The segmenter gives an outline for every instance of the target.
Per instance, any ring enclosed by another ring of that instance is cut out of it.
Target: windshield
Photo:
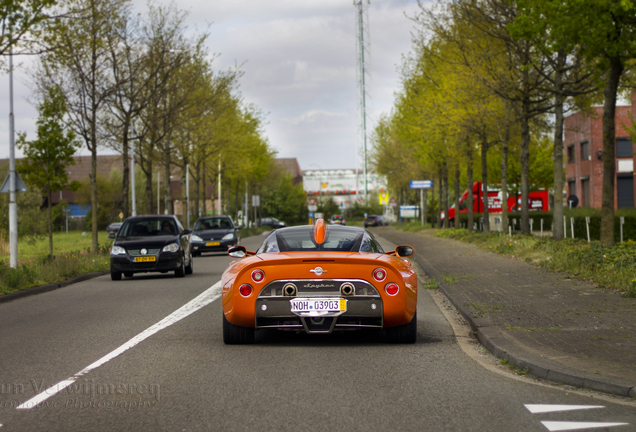
[[[287,252],[296,251],[298,252],[325,251],[344,252],[383,252],[378,243],[364,231],[345,227],[335,226],[327,228],[327,235],[324,243],[320,245],[316,244],[313,239],[313,226],[305,226],[291,229],[286,229],[272,233],[262,244],[256,253]]]
[[[175,235],[178,233],[173,219],[169,218],[149,218],[145,219],[142,219],[126,221],[119,231],[119,237],[137,237],[156,236]]]
[[[232,229],[233,225],[232,221],[229,217],[217,218],[211,218],[201,219],[197,221],[194,227],[195,231],[205,230],[226,229]]]

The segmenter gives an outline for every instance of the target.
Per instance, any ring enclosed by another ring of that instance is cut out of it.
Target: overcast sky
[[[277,151],[277,157],[296,157],[302,170],[355,168],[356,118],[356,10],[352,0],[178,0],[178,8],[191,12],[187,23],[193,28],[208,29],[210,52],[219,54],[214,67],[225,69],[237,63],[242,65],[244,75],[239,83],[244,102],[255,104],[266,116],[265,134],[272,148]],[[371,98],[367,111],[371,130],[378,116],[390,110],[399,81],[397,69],[402,57],[411,50],[412,22],[404,15],[413,16],[418,9],[417,0],[372,0],[369,9],[370,51],[370,82],[368,88]],[[23,70],[18,69],[14,74],[15,131],[26,131],[31,139],[35,138],[36,109],[29,103],[29,90]],[[0,159],[9,156],[9,77],[5,73],[0,79]],[[136,0],[139,9],[145,9],[145,0]],[[90,154],[84,147],[80,154]],[[169,0],[154,0],[161,4]]]

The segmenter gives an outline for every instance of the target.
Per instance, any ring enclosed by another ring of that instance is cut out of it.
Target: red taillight
[[[384,269],[378,268],[373,271],[373,276],[374,278],[377,282],[381,282],[385,280],[386,276],[386,272]]]
[[[252,293],[253,290],[251,285],[247,284],[242,284],[239,288],[239,293],[244,297],[249,297]]]
[[[259,269],[255,270],[254,270],[251,275],[253,281],[257,283],[262,282],[264,279],[265,275],[263,271]]]
[[[395,296],[398,292],[399,290],[399,286],[395,283],[391,282],[386,285],[385,288],[386,293],[391,296]]]

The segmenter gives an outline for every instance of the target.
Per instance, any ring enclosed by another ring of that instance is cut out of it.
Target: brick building
[[[568,196],[575,195],[579,198],[579,206],[583,207],[602,208],[603,146],[602,107],[594,107],[590,114],[579,112],[566,117],[564,127],[564,156],[566,167],[566,192]],[[632,127],[632,123],[636,117],[632,116],[633,106],[636,101],[636,92],[633,91],[631,99],[632,105],[616,106],[616,144],[615,149],[616,171],[614,198],[614,209],[635,207],[634,162],[635,155],[632,139],[627,129]]]

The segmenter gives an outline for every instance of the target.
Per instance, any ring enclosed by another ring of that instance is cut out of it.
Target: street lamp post
[[[132,216],[137,216],[136,207],[136,202],[135,179],[135,150],[134,141],[131,142],[132,149],[131,162],[130,161],[131,169],[130,167],[131,173],[131,182],[132,194],[131,198],[132,204]]]
[[[186,204],[187,208],[186,212],[187,222],[187,227],[185,228],[189,229],[190,227],[190,197],[189,190],[190,192],[189,183],[189,164],[186,164]]]
[[[15,150],[14,121],[13,84],[13,53],[11,44],[9,53],[10,107],[9,122],[10,144],[9,190],[10,195],[9,212],[10,249],[10,265],[13,269],[17,267],[18,249],[17,205],[16,198],[16,187]]]

